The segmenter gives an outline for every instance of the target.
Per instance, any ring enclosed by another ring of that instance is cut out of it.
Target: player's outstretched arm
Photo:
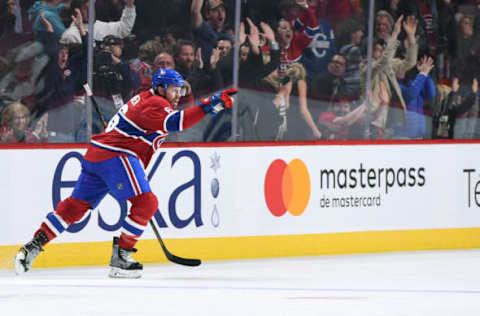
[[[233,88],[234,89],[223,90],[207,98],[203,98],[199,104],[181,111],[175,111],[168,116],[165,121],[165,130],[170,132],[175,131],[180,131],[188,128],[196,124],[204,118],[207,113],[214,116],[225,109],[232,107],[234,102],[232,96],[237,93],[237,89]]]

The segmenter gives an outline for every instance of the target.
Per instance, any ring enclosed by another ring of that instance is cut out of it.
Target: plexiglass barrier
[[[160,68],[176,69],[186,80],[186,94],[181,98],[178,108],[184,109],[221,90],[234,86],[239,88],[234,108],[206,118],[189,130],[169,134],[168,141],[182,142],[336,140],[417,139],[475,139],[479,138],[478,113],[478,78],[480,73],[479,4],[475,1],[427,0],[423,1],[313,0],[223,0],[127,0],[123,1],[105,0],[37,1],[3,0],[1,5],[0,38],[0,143],[63,143],[88,142],[90,134],[100,133],[104,127],[96,111],[88,106],[84,84],[89,82],[100,111],[107,121],[133,96],[151,88],[152,74]],[[93,47],[91,58],[87,51]],[[369,22],[372,26],[369,38]]]

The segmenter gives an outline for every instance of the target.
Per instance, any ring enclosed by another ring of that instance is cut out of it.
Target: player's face
[[[171,105],[175,108],[178,106],[178,103],[182,95],[181,96],[182,91],[182,87],[175,86],[169,85],[171,86],[168,86],[165,94],[165,98],[169,101]]]

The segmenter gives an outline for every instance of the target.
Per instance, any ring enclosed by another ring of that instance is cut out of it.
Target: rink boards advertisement
[[[159,201],[159,210],[153,218],[171,250],[187,256],[196,256],[206,260],[406,250],[469,248],[480,247],[480,147],[479,143],[463,144],[348,145],[315,145],[224,147],[170,147],[159,150],[145,172]],[[85,148],[52,148],[48,149],[16,149],[0,150],[1,179],[0,194],[3,203],[2,220],[0,224],[0,267],[10,266],[10,255],[30,238],[48,213],[63,199],[70,195],[81,169],[80,161]],[[38,258],[40,266],[104,264],[110,255],[111,237],[118,234],[123,220],[128,213],[128,203],[107,195],[97,208],[88,213],[48,246],[50,255]],[[156,262],[165,260],[149,226],[138,245],[140,258],[145,262]],[[78,249],[90,252],[89,259],[78,259]]]

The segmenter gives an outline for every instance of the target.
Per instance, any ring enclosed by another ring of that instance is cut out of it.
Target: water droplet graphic
[[[214,206],[211,217],[211,222],[214,227],[218,227],[219,225],[219,213],[217,208],[215,204]]]
[[[219,182],[217,178],[213,178],[211,182],[211,193],[214,198],[217,198],[219,194]]]

